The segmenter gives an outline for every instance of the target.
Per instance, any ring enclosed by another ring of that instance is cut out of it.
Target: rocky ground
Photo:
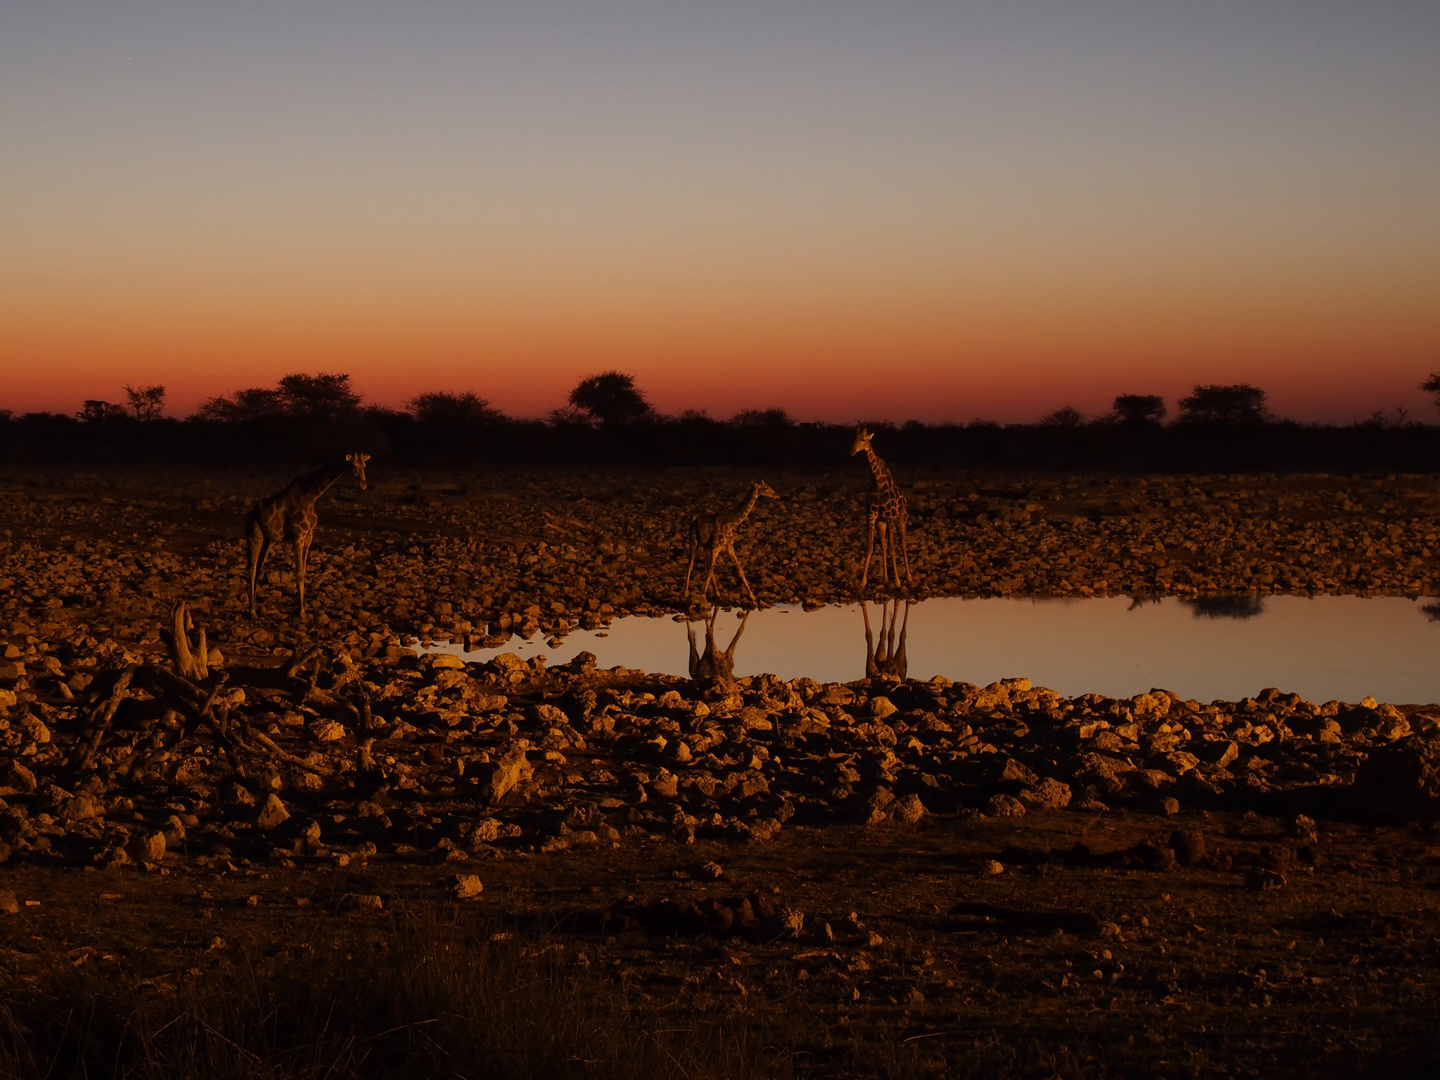
[[[425,904],[484,925],[484,936],[604,976],[626,1009],[665,1006],[764,1028],[757,1074],[1195,1074],[1378,1073],[1433,1062],[1440,852],[1429,826],[1440,808],[1440,706],[1308,702],[1274,689],[1242,702],[1199,703],[1157,690],[1128,699],[1064,698],[1019,678],[990,686],[878,679],[843,685],[768,677],[694,682],[576,662],[552,668],[506,655],[482,666],[402,647],[400,634],[482,639],[597,622],[619,612],[679,610],[681,528],[693,506],[745,486],[739,474],[541,474],[391,477],[378,470],[369,492],[338,486],[322,505],[306,624],[291,615],[292,588],[277,569],[258,621],[245,614],[238,524],[249,499],[280,485],[275,476],[9,473],[0,576],[0,896],[0,942],[10,990],[33,988],[58,966],[92,963],[148,994],[179,994],[188,981],[248,960],[241,946],[284,924],[349,950]],[[900,478],[913,489],[915,594],[1352,590],[1426,594],[1439,486],[1429,478]],[[757,512],[739,546],[761,601],[826,602],[854,597],[864,475],[768,477],[783,499]]]

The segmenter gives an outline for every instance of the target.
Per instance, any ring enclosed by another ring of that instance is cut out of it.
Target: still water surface
[[[1256,596],[1191,602],[1172,597],[1137,604],[1126,598],[1067,599],[959,598],[830,607],[808,612],[784,605],[753,612],[743,619],[737,610],[717,614],[707,652],[707,622],[635,617],[617,619],[604,631],[575,631],[553,648],[537,637],[463,655],[482,662],[504,651],[561,664],[583,649],[595,654],[600,667],[622,666],[658,673],[692,675],[697,658],[705,675],[729,653],[735,677],[768,672],[787,678],[806,676],[823,681],[850,681],[880,669],[922,680],[937,675],[979,684],[1019,675],[1068,696],[1088,692],[1124,697],[1159,686],[1188,698],[1236,700],[1273,685],[1315,701],[1359,701],[1369,694],[1384,702],[1422,704],[1440,702],[1440,609],[1434,600],[1397,598]]]

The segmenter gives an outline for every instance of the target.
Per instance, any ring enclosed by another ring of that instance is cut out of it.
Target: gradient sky
[[[800,419],[1032,420],[1067,403],[1096,414],[1121,392],[1184,394],[1194,383],[1249,381],[1267,388],[1276,412],[1299,419],[1348,421],[1396,405],[1437,418],[1417,383],[1440,364],[1440,5],[1433,0],[1113,0],[1109,2],[546,2],[508,4],[282,0],[9,0],[0,7],[0,408],[75,410],[84,397],[121,398],[123,383],[164,383],[180,415],[208,396],[300,371],[347,371],[366,398],[395,406],[425,390],[474,390],[515,415],[544,415],[582,375],[613,366],[633,373],[663,411],[781,406]]]

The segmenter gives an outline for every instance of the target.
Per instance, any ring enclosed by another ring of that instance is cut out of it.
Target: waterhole
[[[457,644],[437,647],[481,662],[505,651],[562,664],[583,650],[595,654],[598,665],[685,676],[774,674],[787,679],[805,676],[821,681],[850,681],[883,671],[917,680],[938,676],[980,684],[1020,675],[1067,696],[1091,692],[1122,698],[1160,686],[1186,698],[1238,700],[1271,686],[1314,700],[1357,702],[1368,696],[1395,703],[1440,703],[1440,603],[1430,598],[1257,596],[1187,599],[1171,597],[1142,601],[1122,597],[1083,599],[946,598],[827,607],[810,611],[783,605],[756,611],[720,610],[707,619],[625,617],[598,631],[576,630],[553,646],[540,637],[512,638],[500,648],[464,652]]]

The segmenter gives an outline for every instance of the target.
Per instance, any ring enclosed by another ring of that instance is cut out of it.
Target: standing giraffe
[[[733,546],[738,527],[749,515],[760,497],[779,497],[764,480],[755,480],[752,486],[752,491],[730,510],[695,517],[689,526],[690,559],[684,589],[684,596],[689,599],[691,578],[697,556],[702,551],[708,552],[708,571],[704,586],[705,599],[709,599],[711,586],[715,583],[715,569],[717,560],[721,552],[727,553],[733,561],[753,605],[759,606]]]
[[[367,487],[365,464],[370,458],[370,454],[352,453],[342,460],[322,467],[293,481],[277,494],[258,501],[248,513],[245,524],[247,544],[250,611],[252,619],[256,616],[256,580],[272,545],[284,541],[293,542],[300,618],[305,616],[305,572],[309,551],[318,519],[315,509],[316,500],[347,472],[353,473],[362,491]]]
[[[723,652],[717,649],[715,638],[715,621],[719,607],[713,606],[705,618],[705,641],[703,651],[697,650],[695,635],[691,624],[687,622],[687,636],[689,647],[688,671],[693,680],[718,679],[729,682],[733,680],[734,662],[734,652],[745,627],[750,612],[742,613],[739,625],[729,645]]]
[[[862,598],[862,617],[864,621],[867,651],[866,658],[866,678],[872,678],[882,675],[905,679],[908,671],[907,644],[908,614],[914,600],[904,600],[904,618],[900,618],[901,599],[893,600],[893,608],[888,604],[881,604],[879,643],[875,641],[868,615],[868,607]],[[897,620],[899,624],[898,643],[896,636]]]
[[[857,427],[851,455],[864,451],[872,476],[872,486],[868,496],[868,521],[867,552],[860,588],[865,589],[872,556],[877,523],[879,527],[881,544],[882,581],[888,584],[890,568],[893,564],[896,585],[900,585],[899,560],[895,550],[896,534],[904,561],[906,584],[911,580],[906,543],[906,499],[896,484],[889,469],[873,450],[871,433],[865,427]]]

